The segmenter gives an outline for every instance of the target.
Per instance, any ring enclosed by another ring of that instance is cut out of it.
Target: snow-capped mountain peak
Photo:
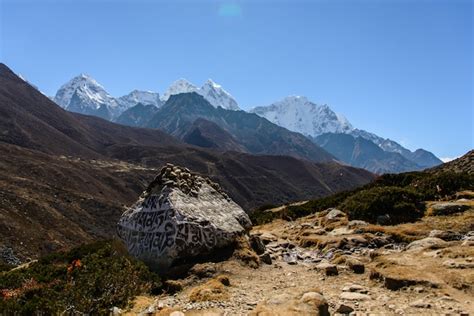
[[[158,107],[160,107],[162,104],[159,93],[150,91],[134,90],[128,94],[117,99],[120,106],[124,110],[128,109],[140,103],[145,105],[149,104]]]
[[[204,84],[203,86],[205,85],[209,85],[216,89],[221,89],[222,87],[222,86],[214,82],[213,80],[209,78]]]
[[[238,104],[232,96],[218,84],[211,79],[209,79],[199,88],[185,79],[178,79],[177,81],[173,82],[160,99],[165,103],[169,98],[172,95],[183,93],[195,92],[201,95],[212,105],[217,108],[219,106],[225,109],[234,110],[239,110]]]
[[[168,100],[171,95],[179,94],[182,93],[197,92],[198,88],[187,80],[182,78],[181,78],[172,83],[168,88],[163,95],[161,99],[164,102]]]
[[[288,96],[283,99],[268,106],[255,107],[251,112],[255,113],[263,117],[276,124],[286,128],[292,131],[298,132],[308,136],[315,137],[324,133],[346,133],[354,128],[343,115],[336,114],[327,104],[319,105],[310,101],[304,96],[293,95],[295,96]]]
[[[95,115],[108,119],[110,119],[118,115],[120,111],[119,105],[115,99],[94,79],[90,76],[86,74],[80,74],[72,79],[61,87],[57,92],[54,101],[62,107],[70,111]]]
[[[72,79],[61,87],[56,94],[54,101],[64,108],[68,108],[75,93],[78,97],[85,97],[90,100],[89,105],[96,108],[100,107],[101,104],[106,104],[116,108],[117,105],[113,97],[105,91],[105,89],[93,78],[86,74],[80,74]]]
[[[230,93],[223,89],[222,86],[216,83],[212,79],[208,79],[199,90],[198,93],[202,95],[209,102],[215,107],[221,107],[225,109],[232,110],[238,110],[240,109],[237,103]]]

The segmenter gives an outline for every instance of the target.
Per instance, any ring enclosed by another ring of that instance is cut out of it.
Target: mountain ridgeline
[[[289,96],[270,105],[253,108],[247,113],[241,111],[235,99],[222,86],[209,79],[200,88],[184,79],[177,80],[161,95],[156,92],[135,90],[127,95],[117,98],[112,97],[99,83],[89,76],[81,75],[74,78],[60,88],[54,98],[55,102],[68,111],[97,116],[121,124],[137,127],[159,128],[178,137],[185,142],[199,147],[238,151],[258,154],[289,155],[314,161],[328,160],[328,153],[342,162],[378,173],[395,173],[426,169],[443,163],[434,154],[421,148],[413,152],[394,141],[354,127],[343,115],[335,113],[328,105],[314,103],[302,96]],[[313,146],[299,136],[289,133],[249,115],[254,114],[290,131],[303,135],[312,141]],[[214,108],[209,108],[202,99],[186,97],[177,102],[171,98],[179,94],[196,93]],[[176,112],[171,114],[170,106]],[[318,146],[322,146],[326,153],[321,150]],[[170,100],[171,104],[164,107]]]
[[[373,142],[364,138],[359,136],[355,137],[349,134],[337,133],[326,133],[315,138],[315,142],[320,146],[332,154],[340,160],[348,164],[366,169],[379,174],[404,172],[408,170],[418,170],[428,166],[420,166],[396,152],[385,151]]]
[[[391,139],[386,139],[361,129],[356,128],[342,115],[336,113],[325,104],[321,105],[311,102],[307,98],[299,96],[290,96],[268,106],[256,107],[250,111],[266,118],[272,122],[293,131],[301,133],[314,141],[340,160],[351,165],[365,168],[375,173],[395,173],[420,170],[442,164],[442,161],[433,154],[420,148],[414,152],[410,151]],[[357,142],[356,152],[352,152]]]
[[[212,143],[214,148],[219,148],[227,150],[243,151],[254,154],[286,155],[317,162],[321,162],[334,160],[333,156],[312,143],[309,139],[298,133],[292,132],[256,115],[241,111],[226,110],[220,107],[215,108],[199,94],[193,92],[174,95],[166,102],[147,124],[146,127],[153,128],[158,128],[185,141],[193,141],[196,139],[189,137],[191,131],[196,129],[195,120],[200,119],[201,123],[198,127],[201,141]],[[230,143],[236,143],[235,148],[229,148]],[[203,119],[212,123],[202,124]],[[227,134],[224,138],[222,134]],[[199,143],[194,142],[197,146]]]

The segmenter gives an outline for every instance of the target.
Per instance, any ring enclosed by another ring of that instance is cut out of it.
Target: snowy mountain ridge
[[[414,152],[410,151],[391,139],[381,137],[375,134],[354,127],[343,115],[336,113],[326,104],[320,105],[309,101],[306,97],[300,96],[289,96],[279,101],[269,105],[256,107],[250,111],[294,132],[298,132],[307,136],[314,140],[319,136],[330,133],[335,134],[349,134],[355,138],[360,137],[372,142],[386,152],[399,154],[422,167],[429,167],[441,163],[439,159],[431,153],[422,149],[418,149]]]
[[[180,79],[171,84],[161,97],[159,93],[151,91],[135,90],[126,95],[116,98],[109,94],[102,85],[90,76],[85,74],[80,74],[61,86],[52,100],[63,108],[70,111],[84,114],[97,116],[114,121],[124,112],[140,103],[146,105],[152,105],[158,108],[173,95],[181,93],[195,92],[201,95],[211,103],[215,107],[219,106],[225,109],[235,110],[239,110],[237,103],[233,97],[218,84],[209,79],[199,88],[185,79]]]
[[[159,93],[150,91],[134,90],[128,94],[117,99],[118,102],[124,110],[126,110],[140,103],[146,105],[152,105],[156,107],[160,107],[163,103],[161,100]]]
[[[289,96],[268,106],[259,106],[249,111],[265,118],[274,123],[293,131],[301,133],[307,136],[315,137],[324,133],[347,133],[354,129],[345,117],[332,111],[328,105],[319,105],[310,101],[306,97],[300,96]]]
[[[209,79],[199,88],[185,79],[179,79],[170,85],[170,86],[163,95],[161,99],[165,103],[169,98],[172,95],[183,93],[195,92],[201,95],[212,105],[217,108],[219,106],[225,109],[232,110],[240,110],[240,109],[236,101],[232,96],[232,95],[222,88],[222,86],[216,83],[211,79]]]
[[[72,79],[68,82],[60,87],[55,96],[54,101],[63,108],[70,111],[85,114],[96,115],[111,120],[121,112],[120,106],[116,99],[109,94],[95,79],[85,74],[80,74]]]

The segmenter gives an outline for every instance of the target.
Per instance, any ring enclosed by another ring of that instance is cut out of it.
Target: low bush
[[[323,211],[329,208],[336,207],[345,200],[345,199],[356,191],[345,191],[341,192],[325,197],[307,202],[307,203],[300,205],[289,206],[282,211],[281,218],[287,220],[293,220],[297,218],[309,215],[314,213]]]
[[[260,209],[251,210],[253,211],[249,212],[249,217],[253,225],[262,225],[270,222],[279,217],[279,214],[276,212],[267,211],[267,209],[265,208],[258,208]]]
[[[453,196],[458,192],[464,190],[474,190],[474,175],[460,173],[444,172],[446,173],[431,174],[427,175],[412,182],[410,186],[422,195],[425,200],[434,200],[454,197]]]
[[[126,307],[130,299],[139,294],[149,292],[161,286],[159,277],[153,273],[141,262],[127,256],[117,242],[108,241],[82,246],[65,253],[56,253],[42,258],[28,267],[0,273],[0,281],[2,300],[0,300],[0,314],[57,314],[65,311],[69,313],[108,314],[111,307]]]
[[[348,213],[352,214],[352,219],[363,219],[374,222],[379,215],[389,214],[393,222],[402,222],[415,220],[419,218],[424,207],[420,202],[425,201],[455,198],[455,193],[464,190],[474,190],[474,175],[470,174],[449,172],[440,173],[416,172],[408,172],[399,174],[384,174],[365,186],[349,191],[340,192],[329,196],[309,201],[300,205],[286,206],[281,212],[267,212],[265,207],[254,210],[250,215],[254,225],[264,224],[276,219],[293,220],[297,218],[320,212],[333,207],[344,209]],[[375,199],[369,204],[371,198]],[[381,196],[388,193],[386,197]]]
[[[364,220],[371,223],[376,223],[379,216],[383,216],[388,215],[387,220],[387,224],[397,224],[405,222],[412,222],[422,217],[424,213],[424,203],[422,203],[422,196],[411,189],[395,187],[375,187],[369,189],[363,190],[349,197],[339,206],[342,211],[346,212],[350,219]]]

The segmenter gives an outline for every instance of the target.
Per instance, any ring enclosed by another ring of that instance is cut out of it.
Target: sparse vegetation
[[[339,208],[347,213],[351,219],[357,219],[376,222],[377,216],[387,214],[391,217],[388,223],[393,224],[416,220],[423,216],[424,206],[424,201],[433,200],[443,200],[455,197],[456,192],[474,189],[474,175],[465,173],[443,172],[432,173],[422,172],[410,172],[398,174],[384,174],[371,183],[351,191],[345,191],[326,197],[309,201],[303,204],[284,207],[280,212],[269,212],[266,207],[255,209],[250,215],[255,226],[270,222],[275,219],[294,220],[298,218],[322,211],[328,208],[334,207]]]
[[[109,313],[108,309],[113,306],[125,307],[131,298],[139,294],[153,291],[159,288],[161,284],[158,276],[150,271],[144,264],[127,256],[117,241],[104,241],[82,246],[65,253],[56,253],[46,256],[24,268],[1,272],[0,279],[2,300],[0,300],[0,311],[7,313],[15,313],[28,315],[37,314],[57,314],[66,310],[71,313],[104,314]]]
[[[216,277],[197,287],[192,290],[189,296],[190,301],[195,302],[201,301],[222,300],[227,300],[229,297],[226,287],[230,286],[230,282],[228,277],[224,275],[219,275],[221,276]]]
[[[236,241],[234,253],[233,251],[233,257],[241,261],[247,265],[253,268],[258,268],[260,264],[260,260],[258,256],[255,252],[251,247],[249,241],[244,237],[238,237]]]
[[[397,224],[405,222],[412,222],[422,217],[424,213],[424,205],[421,201],[421,196],[414,191],[414,190],[396,187],[374,187],[374,188],[363,190],[349,197],[339,206],[342,211],[346,212],[350,219],[355,219],[364,220],[371,223],[377,223],[378,217],[387,215],[386,224]]]

